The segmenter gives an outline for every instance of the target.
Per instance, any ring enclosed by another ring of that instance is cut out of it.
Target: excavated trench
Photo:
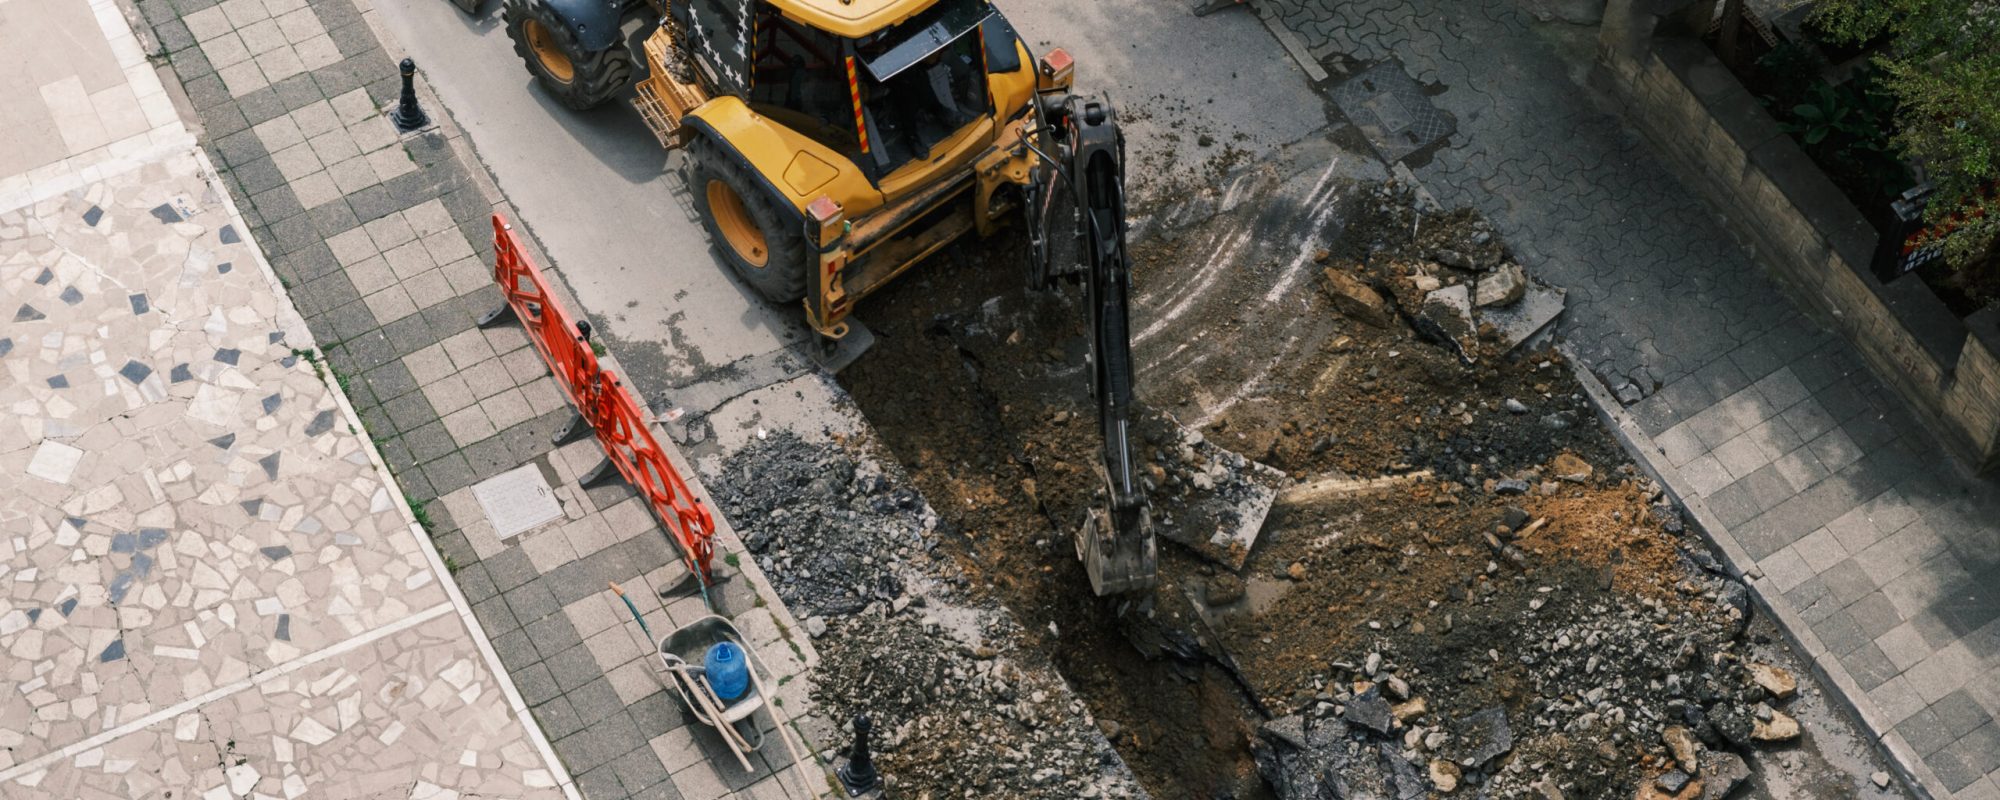
[[[1015,237],[1004,233],[991,241],[962,244],[862,307],[877,340],[871,352],[839,377],[882,440],[941,516],[940,530],[977,590],[1005,604],[1020,621],[1028,643],[1048,656],[1152,796],[1268,798],[1248,749],[1256,725],[1264,719],[1234,676],[1170,625],[1159,625],[1151,601],[1094,597],[1069,537],[1099,483],[1091,470],[1099,440],[1083,362],[1083,310],[1065,297],[1027,293],[1006,254]],[[1197,569],[1191,555],[1162,547],[1162,571],[1169,576]]]

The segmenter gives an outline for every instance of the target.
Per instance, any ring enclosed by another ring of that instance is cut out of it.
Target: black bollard
[[[848,762],[836,770],[837,776],[850,797],[857,797],[881,787],[880,775],[873,766],[868,747],[871,724],[867,715],[857,715],[853,722],[855,733],[855,742],[849,753]]]
[[[391,115],[392,122],[400,132],[407,133],[430,125],[430,120],[418,103],[413,82],[416,69],[413,59],[405,58],[400,62],[400,71],[402,79],[402,90],[397,108]]]

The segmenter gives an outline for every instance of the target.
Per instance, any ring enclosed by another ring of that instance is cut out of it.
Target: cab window
[[[758,15],[752,84],[746,98],[753,110],[770,117],[855,161],[860,153],[853,106],[842,55],[842,42],[834,36],[791,22],[772,12]]]

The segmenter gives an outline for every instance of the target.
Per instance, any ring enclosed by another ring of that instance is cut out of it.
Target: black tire
[[[513,42],[515,50],[544,89],[569,109],[580,111],[595,107],[610,99],[630,81],[633,70],[632,56],[621,39],[605,50],[583,53],[574,34],[553,10],[539,0],[505,0],[502,13],[508,36]],[[560,53],[571,68],[567,79],[543,60],[532,40],[531,27],[545,32],[544,45]]]
[[[705,136],[697,136],[688,146],[690,189],[703,223],[717,249],[735,273],[765,299],[775,303],[790,303],[805,298],[807,290],[807,248],[803,228],[777,206],[782,201],[747,174],[748,168],[726,154],[721,146]],[[710,182],[719,182],[740,199],[742,210],[762,233],[765,259],[761,265],[745,257],[724,233],[710,199]]]

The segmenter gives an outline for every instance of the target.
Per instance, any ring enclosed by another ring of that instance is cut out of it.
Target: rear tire
[[[806,297],[807,290],[807,248],[803,230],[776,205],[782,201],[760,186],[740,163],[724,154],[722,147],[706,137],[697,136],[688,146],[691,190],[705,228],[731,269],[763,298],[775,303],[791,303]]]
[[[555,11],[539,0],[505,0],[502,14],[509,38],[513,41],[515,50],[544,89],[567,108],[580,111],[600,105],[611,98],[630,81],[633,69],[632,56],[621,40],[603,51],[583,52],[574,34]]]

